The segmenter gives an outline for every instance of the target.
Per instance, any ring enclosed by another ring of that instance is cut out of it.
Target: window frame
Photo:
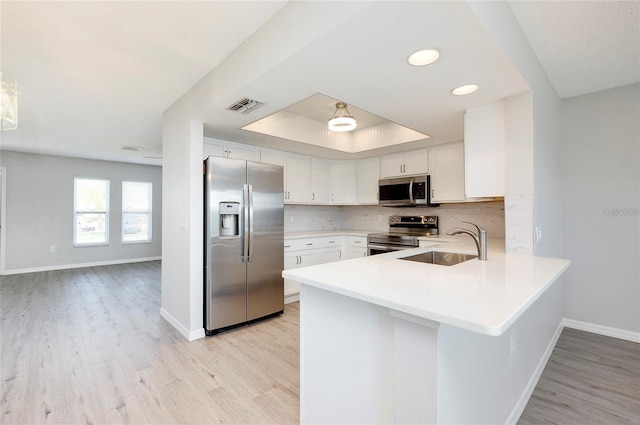
[[[85,247],[108,246],[110,242],[110,183],[111,183],[110,179],[94,177],[81,177],[75,176],[74,181],[73,217],[73,247]],[[78,211],[77,205],[78,197],[78,180],[89,180],[106,182],[105,201],[105,212],[95,211]],[[105,240],[102,242],[96,242],[84,243],[78,242],[78,234],[77,230],[78,214],[105,214],[105,230],[104,228]]]
[[[120,222],[121,226],[120,239],[122,244],[128,244],[153,243],[153,182],[145,180],[122,180],[121,185],[121,213]],[[148,185],[149,191],[149,197],[148,210],[144,211],[148,217],[148,238],[143,240],[139,240],[125,241],[124,238],[125,235],[124,230],[124,218],[125,212],[141,213],[141,211],[125,210],[124,201],[125,190],[124,187],[126,183],[143,183]]]

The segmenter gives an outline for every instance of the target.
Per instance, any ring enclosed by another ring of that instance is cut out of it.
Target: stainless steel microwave
[[[417,175],[413,176],[392,178],[379,180],[379,205],[391,207],[410,207],[415,206],[436,207],[440,205],[431,202],[430,175]]]

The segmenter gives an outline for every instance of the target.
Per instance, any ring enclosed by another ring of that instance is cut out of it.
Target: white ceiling
[[[143,157],[161,155],[162,112],[231,53],[284,6],[286,2],[257,1],[147,2],[0,2],[1,35],[0,67],[3,74],[17,81],[20,94],[18,130],[2,132],[2,149],[154,164],[160,161]],[[255,97],[267,104],[253,113],[268,115],[320,92],[434,137],[432,143],[461,140],[463,108],[494,101],[526,89],[526,83],[459,2],[375,2],[371,5],[363,3],[360,11],[273,68],[272,72],[238,85],[239,89],[214,108],[223,109],[242,97]],[[565,98],[640,81],[640,2],[530,2],[510,2],[511,7],[561,98]],[[206,130],[211,136],[277,147],[284,146],[280,141],[251,135],[239,128],[260,116],[231,117],[221,122],[219,113],[207,122]],[[436,67],[410,68],[404,61],[413,48],[438,47],[444,52]],[[451,97],[448,90],[470,78],[481,84],[481,91],[462,100]],[[142,153],[122,152],[120,145],[144,146]],[[350,48],[338,50],[334,47],[344,40]]]
[[[640,1],[510,1],[510,6],[557,92],[562,99],[638,82],[640,78]]]

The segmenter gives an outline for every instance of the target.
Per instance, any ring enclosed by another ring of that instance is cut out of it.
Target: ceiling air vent
[[[264,103],[259,101],[247,98],[243,98],[228,107],[227,110],[235,111],[241,114],[248,114],[254,110],[264,105]]]
[[[139,152],[145,149],[144,148],[139,146],[122,145],[120,149],[124,151]]]

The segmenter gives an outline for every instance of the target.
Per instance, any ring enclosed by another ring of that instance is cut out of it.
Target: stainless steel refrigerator
[[[279,166],[229,158],[208,157],[205,163],[205,213],[204,328],[208,336],[231,327],[282,313],[284,308],[283,253],[284,212],[283,205],[283,168]]]

